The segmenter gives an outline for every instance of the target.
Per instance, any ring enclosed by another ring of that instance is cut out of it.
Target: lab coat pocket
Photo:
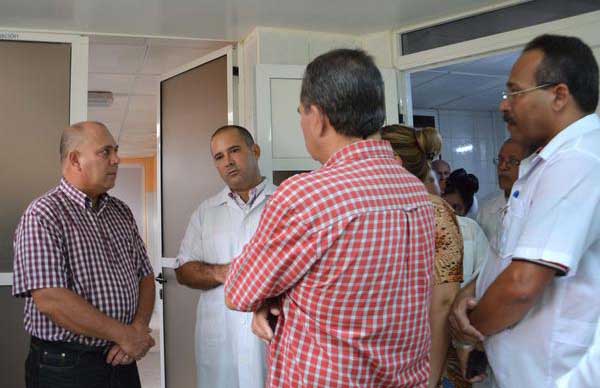
[[[224,303],[224,298],[223,287],[221,286],[211,290],[203,292],[199,301],[197,314],[196,337],[199,342],[209,347],[215,347],[219,346],[225,341],[226,335],[226,328],[225,321],[227,308]]]

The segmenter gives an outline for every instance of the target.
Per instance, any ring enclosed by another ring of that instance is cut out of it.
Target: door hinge
[[[233,66],[232,69],[233,76],[239,76],[239,67],[237,66]]]

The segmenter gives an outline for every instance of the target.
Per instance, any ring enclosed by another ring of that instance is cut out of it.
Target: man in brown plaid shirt
[[[118,146],[108,130],[103,124],[95,122],[82,122],[65,129],[62,136],[60,150],[63,178],[58,186],[31,203],[23,215],[16,231],[14,243],[14,272],[13,295],[26,298],[24,317],[25,330],[31,334],[30,352],[26,362],[26,382],[28,388],[47,387],[141,387],[136,362],[154,345],[148,325],[153,309],[155,293],[152,268],[131,211],[123,202],[106,193],[114,186],[119,162]]]

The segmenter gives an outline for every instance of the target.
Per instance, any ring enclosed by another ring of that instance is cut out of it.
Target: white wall
[[[140,234],[146,243],[147,240],[146,235],[146,211],[144,181],[144,168],[140,165],[120,165],[115,186],[109,193],[127,204],[131,210],[135,219]]]
[[[493,162],[502,143],[509,135],[506,129],[502,116],[499,112],[484,112],[441,110],[429,110],[425,111],[416,109],[414,114],[427,114],[435,111],[438,119],[437,126],[443,138],[442,158],[450,163],[452,169],[463,168],[469,173],[475,174],[479,180],[480,187],[477,197],[482,198],[497,190],[497,183],[496,168]],[[460,152],[456,151],[458,147],[463,147],[473,145],[472,151]]]
[[[240,123],[256,135],[255,100],[255,65],[260,64],[306,65],[319,55],[336,48],[364,48],[369,54],[373,55],[378,66],[386,68],[393,68],[392,32],[390,31],[361,36],[270,28],[258,27],[239,44],[240,52],[240,93],[243,97],[242,117],[240,117]]]

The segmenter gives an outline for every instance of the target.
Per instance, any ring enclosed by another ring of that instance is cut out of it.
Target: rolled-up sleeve
[[[578,265],[583,255],[595,240],[600,232],[600,167],[597,160],[574,153],[569,153],[555,159],[546,169],[540,179],[534,193],[525,225],[513,255],[514,259],[530,261],[564,271],[567,276],[573,276],[577,271]]]
[[[295,213],[293,204],[283,198],[288,194],[281,192],[272,196],[262,215],[256,234],[245,247],[242,252],[232,263],[225,284],[225,293],[230,305],[241,311],[252,311],[259,307],[267,299],[281,294],[293,286],[306,274],[317,259],[317,234],[312,232],[309,221],[304,219],[300,214]]]
[[[22,217],[15,234],[14,245],[13,295],[19,297],[30,297],[33,290],[45,288],[67,288],[67,271],[65,258],[62,251],[63,239],[57,227],[57,223],[29,208]]]

